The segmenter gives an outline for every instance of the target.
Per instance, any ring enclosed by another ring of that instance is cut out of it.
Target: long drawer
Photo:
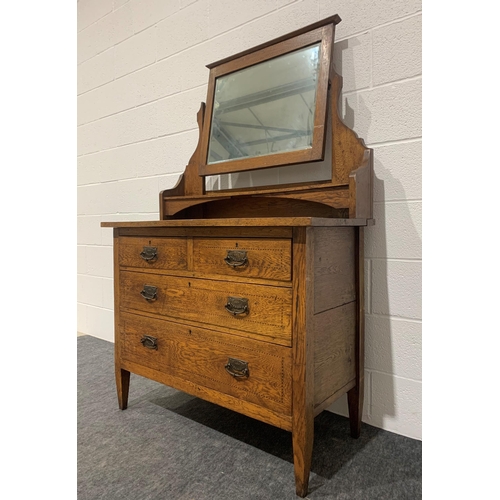
[[[121,359],[165,373],[244,400],[286,415],[291,414],[291,349],[249,339],[235,338],[230,335],[160,319],[147,318],[123,312],[120,321]]]
[[[239,331],[248,332],[279,340],[287,345],[291,344],[292,291],[290,288],[197,279],[128,271],[120,271],[120,299],[122,308],[207,324]]]

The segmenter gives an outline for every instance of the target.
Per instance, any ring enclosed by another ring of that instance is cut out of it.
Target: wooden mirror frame
[[[199,172],[200,176],[214,175],[253,170],[301,163],[305,163],[323,160],[325,150],[328,83],[333,51],[334,24],[329,24],[298,35],[291,34],[286,38],[256,47],[247,52],[207,65],[210,70],[207,95],[206,114],[206,125],[203,130],[201,138],[201,161],[199,165]],[[224,161],[210,164],[208,160],[216,79],[229,74],[313,45],[320,43],[317,85],[312,143],[312,147],[282,152]]]

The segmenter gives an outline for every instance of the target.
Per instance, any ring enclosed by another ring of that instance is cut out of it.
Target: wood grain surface
[[[170,237],[162,238],[150,237],[136,237],[122,238],[119,253],[119,259],[120,265],[147,269],[184,270],[188,269],[188,265],[187,238],[181,238]],[[151,261],[144,260],[140,255],[143,251],[145,247],[156,247],[157,258]]]
[[[291,415],[291,349],[247,339],[235,338],[226,334],[167,321],[141,317],[136,315],[123,313],[120,326],[123,359],[175,376],[284,414]],[[249,378],[236,379],[226,371],[225,367],[230,357],[248,362]],[[157,349],[151,349],[141,345],[141,339],[145,334],[157,338]]]
[[[291,277],[291,239],[285,239],[276,240],[256,238],[195,238],[193,244],[193,270],[201,273],[216,274],[221,274],[231,278],[235,276],[289,281]],[[247,258],[247,265],[232,267],[225,262],[227,252],[232,250],[245,251]]]
[[[312,325],[312,319],[314,304],[314,271],[313,266],[314,228],[294,228],[293,247],[294,260],[293,265],[293,350],[293,395],[292,436],[296,492],[301,498],[307,494],[314,436],[314,341]]]
[[[355,239],[354,228],[315,228],[314,262],[314,314],[321,312],[355,300]]]
[[[244,227],[268,227],[279,228],[283,227],[316,226],[330,227],[335,226],[365,226],[369,223],[365,219],[312,217],[310,216],[295,216],[295,214],[289,212],[288,216],[274,217],[259,217],[241,218],[237,217],[212,219],[195,219],[144,221],[120,221],[110,222],[112,221],[101,222],[101,227],[131,228],[149,228],[153,229],[160,228],[188,228],[205,227],[210,228],[229,227],[235,230]]]
[[[354,301],[348,304],[328,310],[314,316],[314,378],[315,382],[314,393],[314,404],[318,406],[355,378],[356,360],[355,340],[356,320],[356,302]]]
[[[265,336],[276,337],[291,343],[291,301],[292,291],[288,288],[256,285],[199,279],[180,278],[171,276],[125,271],[120,271],[121,308],[146,312],[172,318],[180,318],[205,324],[256,333]],[[247,298],[249,305],[249,313],[235,316],[229,313],[225,307],[228,301],[228,297]],[[153,301],[145,300],[141,295],[144,285],[155,286],[157,290],[157,299]]]

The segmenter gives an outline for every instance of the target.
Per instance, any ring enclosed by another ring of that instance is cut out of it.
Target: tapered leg
[[[126,410],[128,403],[129,388],[130,380],[130,372],[116,367],[115,373],[116,375],[116,382],[119,407],[122,410]]]
[[[361,421],[363,410],[364,388],[364,379],[360,378],[358,385],[349,391],[348,392],[348,404],[350,425],[351,435],[354,438],[359,438],[361,430]]]
[[[312,323],[312,313],[314,309],[314,288],[312,284],[314,257],[314,235],[313,228],[298,227],[293,229],[293,250],[294,258],[293,277],[293,301],[295,305],[293,309],[293,355],[292,396],[292,435],[294,459],[294,469],[297,495],[304,498],[307,494],[313,447],[314,427],[314,341]]]
[[[294,461],[294,465],[296,492],[298,496],[303,498],[307,495],[312,456],[314,432],[314,422],[312,412],[308,416],[302,415],[306,418],[301,418],[300,426],[296,424],[292,434]],[[294,419],[295,423],[300,419]]]

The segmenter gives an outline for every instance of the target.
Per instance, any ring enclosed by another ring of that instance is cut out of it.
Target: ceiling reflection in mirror
[[[313,45],[217,78],[215,84],[215,92],[207,163],[212,164],[237,159],[301,150],[312,147],[319,66],[320,43]]]

